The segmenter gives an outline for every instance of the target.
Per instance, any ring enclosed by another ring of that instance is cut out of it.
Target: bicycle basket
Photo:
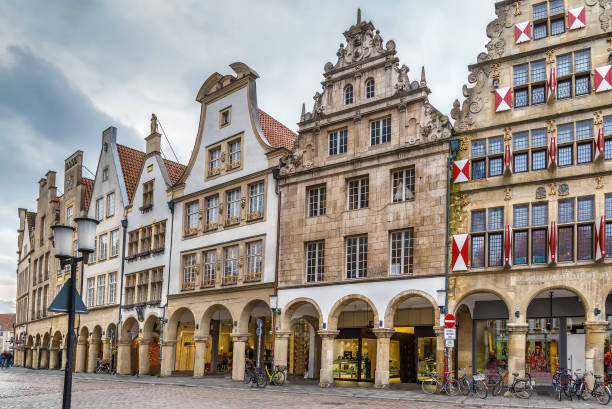
[[[476,381],[480,381],[485,379],[485,375],[483,374],[477,374],[473,376],[473,380]]]

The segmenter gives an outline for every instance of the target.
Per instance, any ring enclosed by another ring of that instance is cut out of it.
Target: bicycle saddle
[[[518,373],[514,373],[512,374],[514,377],[518,377],[520,375]]]
[[[603,377],[600,375],[594,375],[594,378],[596,379],[600,379]]]

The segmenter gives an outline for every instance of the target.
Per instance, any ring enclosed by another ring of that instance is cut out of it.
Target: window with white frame
[[[240,223],[241,195],[241,189],[238,188],[227,192],[227,215],[226,224],[230,225]]]
[[[308,217],[315,217],[324,215],[326,211],[326,186],[317,186],[308,188]]]
[[[262,267],[262,240],[251,242],[246,244],[247,260],[247,273],[244,281],[257,281],[261,279]]]
[[[375,82],[373,78],[371,78],[366,81],[366,98],[369,99],[374,97],[375,95]]]
[[[97,305],[104,305],[105,301],[106,287],[106,277],[105,275],[101,275],[97,277]]]
[[[232,284],[237,282],[238,271],[239,255],[239,245],[234,245],[232,246],[226,247],[223,249],[224,255],[224,269],[223,284]]]
[[[390,273],[392,276],[401,275],[413,275],[413,229],[411,228],[402,231],[390,232],[390,261],[391,269]]]
[[[94,305],[95,285],[95,279],[96,278],[92,277],[87,279],[87,306],[89,307],[93,307]]]
[[[115,196],[114,192],[107,194],[107,208],[106,217],[110,217],[114,216],[115,210]]]
[[[113,305],[116,301],[116,285],[117,273],[115,272],[111,272],[108,276],[108,303]]]
[[[111,243],[110,250],[110,257],[114,257],[118,256],[119,252],[119,230],[115,230],[110,233],[110,239]]]
[[[249,185],[249,220],[253,220],[263,218],[264,212],[264,182],[260,182]]]
[[[163,280],[163,267],[159,267],[151,270],[151,278],[150,301],[159,301],[161,300]]]
[[[144,303],[148,301],[149,277],[149,270],[138,273],[138,282],[137,293],[138,303]]]
[[[104,216],[104,199],[102,198],[100,198],[96,200],[96,206],[95,215],[97,220],[102,220]]]
[[[388,143],[391,141],[391,117],[384,118],[370,122],[370,145],[373,146],[381,144]]]
[[[88,263],[91,264],[95,263],[97,260],[97,255],[98,241],[98,237],[95,237],[94,240],[94,247],[93,251],[89,254],[89,258]]]
[[[98,260],[102,261],[107,259],[108,251],[108,233],[107,235],[106,233],[99,236],[99,249]]]
[[[220,148],[211,149],[209,152],[209,168],[208,170],[209,176],[213,176],[218,174],[220,173],[221,165],[221,148],[219,147]]]
[[[216,281],[217,259],[217,250],[211,250],[204,253],[204,260],[203,281],[202,286],[213,286]]]
[[[193,289],[195,285],[196,269],[197,271],[196,262],[196,254],[189,254],[183,256],[183,276],[182,289]]]
[[[367,276],[368,248],[368,239],[367,234],[363,236],[353,237],[345,239],[346,247],[346,276],[348,279],[359,278],[363,278]]]
[[[346,86],[344,90],[344,104],[347,105],[353,104],[354,101],[353,96],[353,86],[349,84],[349,85]]]
[[[194,201],[186,204],[186,234],[192,234],[196,233],[198,225],[199,217],[199,200]]]
[[[131,305],[135,303],[136,283],[136,278],[137,274],[133,273],[126,276],[125,297],[126,302],[125,300],[126,305]]]
[[[72,226],[73,224],[73,206],[69,206],[66,210],[66,225],[68,226]]]
[[[348,210],[353,210],[365,208],[369,207],[369,177],[361,177],[361,178],[350,180],[348,183],[348,199],[347,203]]]
[[[339,155],[347,152],[347,148],[348,130],[346,129],[330,132],[328,135],[328,152],[329,156]]]
[[[414,168],[403,169],[392,173],[392,201],[395,202],[412,201],[415,197],[415,172]]]
[[[241,166],[241,140],[237,140],[229,143],[229,161],[228,168],[233,169]]]
[[[211,229],[216,228],[219,220],[219,194],[206,198],[206,228],[207,230]]]
[[[322,282],[324,279],[325,251],[325,241],[318,241],[316,242],[311,242],[306,244],[306,282]]]

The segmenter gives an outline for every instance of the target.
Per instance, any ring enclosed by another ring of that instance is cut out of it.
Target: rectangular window
[[[528,83],[528,64],[524,64],[520,65],[514,66],[514,86],[516,86],[523,85]]]
[[[101,275],[96,279],[98,280],[97,285],[97,305],[103,305],[105,304],[106,284],[106,277],[105,275]]]
[[[320,186],[318,187],[312,187],[308,189],[308,217],[314,217],[324,215],[326,210],[326,186]]]
[[[371,146],[387,143],[391,141],[391,118],[389,117],[379,120],[370,122],[370,128]]]
[[[134,256],[138,254],[139,236],[139,232],[140,231],[136,230],[131,232],[128,235],[128,256]]]
[[[224,248],[224,271],[223,284],[233,284],[237,282],[238,271],[239,253],[239,246],[237,245]]]
[[[95,279],[96,278],[92,277],[87,279],[87,306],[89,307],[93,307],[94,305],[95,285]]]
[[[111,272],[113,273],[109,273],[109,277],[108,282],[109,280],[108,297],[108,303],[113,305],[116,301],[116,281],[117,273],[115,272]]]
[[[548,17],[547,8],[547,4],[545,3],[541,3],[543,4],[534,5],[533,8],[533,18],[534,20],[538,20],[543,19]]]
[[[577,147],[577,163],[579,164],[592,162],[592,145],[591,141],[586,143],[578,144]]]
[[[577,225],[577,255],[579,261],[587,260],[591,260],[593,257],[593,224],[588,224],[584,225]]]
[[[151,280],[151,286],[150,297],[151,301],[159,301],[161,300],[163,280],[163,267],[152,270],[151,275],[152,275]]]
[[[134,273],[126,276],[126,285],[125,289],[126,303],[128,305],[132,305],[135,303],[136,281],[136,275],[138,275]]]
[[[483,210],[472,211],[471,230],[473,232],[481,232],[485,231],[486,227],[485,222],[486,212],[487,211]]]
[[[565,29],[565,22],[564,18],[561,19],[551,20],[551,35],[558,35],[564,33]]]
[[[325,245],[324,241],[307,243],[306,248],[306,282],[322,282],[324,278],[325,249]]]
[[[107,212],[106,217],[110,217],[114,216],[115,208],[115,194],[110,192],[107,196]]]
[[[612,159],[612,139],[606,139],[604,145],[604,159],[608,160],[611,159]]]
[[[247,243],[246,247],[247,255],[247,273],[244,281],[257,281],[261,280],[261,275],[263,270],[262,265],[262,240],[251,242],[252,243]]]
[[[249,185],[249,220],[253,220],[263,218],[264,212],[264,182],[260,182]]]
[[[390,273],[392,276],[401,275],[413,275],[413,229],[408,229],[408,230],[391,233],[390,237],[391,247],[390,245],[391,252],[390,256],[391,260],[391,269]]]
[[[545,102],[545,86],[543,85],[533,85],[532,88],[532,105],[541,104]]]
[[[582,50],[584,51],[574,52],[574,73],[578,73],[586,71],[590,71],[591,67],[590,50]]]
[[[556,65],[557,71],[557,76],[561,77],[562,76],[570,75],[572,72],[572,55],[570,54],[566,54],[568,55],[558,56],[556,59],[557,67]]]
[[[529,137],[528,132],[520,132],[522,133],[517,133],[513,134],[513,150],[521,150],[528,149],[529,145]]]
[[[547,233],[546,229],[533,229],[532,232],[532,263],[537,264],[542,263],[546,263],[546,253]]]
[[[96,214],[96,219],[100,221],[101,220],[103,219],[104,215],[103,208],[104,210],[104,199],[102,198],[100,198],[96,200],[96,211],[95,216]]]
[[[586,95],[590,94],[590,75],[586,75],[588,76],[576,76],[575,83],[575,90],[576,96],[585,95]]]
[[[369,181],[368,177],[364,177],[366,178],[362,178],[349,181],[348,186],[348,210],[353,210],[365,208],[369,207]]]
[[[486,155],[486,140],[482,139],[482,140],[473,141],[472,144],[472,157],[481,157]]]
[[[143,208],[149,208],[154,205],[153,204],[153,199],[154,181],[152,180],[143,184]]]
[[[573,141],[574,139],[574,126],[571,122],[570,124],[559,125],[557,128],[557,139],[558,143],[568,143]]]
[[[502,253],[503,233],[496,233],[494,234],[489,234],[489,266],[502,266]]]
[[[543,226],[547,225],[548,221],[548,203],[538,203],[532,205],[532,226]]]
[[[518,154],[514,155],[513,159],[514,163],[513,170],[514,173],[519,173],[526,172],[528,169],[528,154],[526,153],[520,153],[522,154]]]
[[[573,146],[569,146],[559,147],[558,150],[558,164],[560,167],[564,166],[568,166],[573,164]]]
[[[489,176],[491,177],[498,176],[502,175],[503,159],[502,157],[498,157],[496,158],[490,158],[489,161]]]
[[[489,154],[502,154],[504,149],[503,144],[503,138],[501,137],[497,137],[493,138],[489,138],[488,140],[489,144]]]
[[[182,288],[183,290],[188,289],[193,289],[195,286],[195,279],[197,267],[196,266],[196,254],[183,255],[183,277]]]
[[[102,261],[107,259],[108,251],[108,236],[107,234],[103,234],[99,236],[99,249],[98,258],[101,262]]]
[[[531,62],[531,82],[535,82],[544,81],[546,80],[546,64],[544,60],[541,61]]]
[[[471,268],[483,268],[485,265],[485,237],[483,234],[478,236],[472,236],[471,262]]]
[[[110,257],[113,257],[118,256],[119,252],[119,230],[115,230],[110,233],[111,246],[110,249]]]
[[[203,281],[202,286],[212,286],[215,284],[216,280],[217,258],[217,254],[216,250],[212,250],[204,253],[204,270]]]
[[[543,23],[538,23],[534,24],[534,40],[539,40],[537,39],[545,38],[547,35],[547,22],[541,22]]]
[[[560,200],[558,203],[558,222],[562,224],[565,223],[570,223],[574,222],[574,199],[567,199],[565,200]]]
[[[568,80],[559,80],[557,86],[557,97],[559,100],[564,99],[571,98],[572,94],[571,92],[572,86],[571,79],[566,79]]]
[[[546,153],[548,153],[544,150],[540,150],[542,151],[536,151],[532,152],[532,170],[541,170],[546,168]]]
[[[221,164],[221,147],[209,150],[209,167],[208,172],[209,176],[214,176],[220,174]]]
[[[94,239],[94,247],[93,251],[89,254],[89,257],[88,264],[92,264],[96,262],[97,260],[97,255],[98,239],[96,236]]]
[[[215,195],[210,197],[206,198],[206,230],[208,230],[216,228],[219,220],[219,195]]]
[[[528,106],[528,88],[523,88],[521,89],[516,89],[514,92],[515,97],[515,101],[514,105],[516,108]]]
[[[514,237],[513,243],[514,259],[514,264],[517,265],[527,264],[528,250],[528,231],[516,231],[513,233]]]
[[[67,208],[66,215],[66,225],[71,226],[73,225],[73,207],[71,206]]]
[[[407,169],[395,172],[392,175],[392,198],[393,202],[398,202],[409,201],[414,200],[415,196],[415,172],[414,168],[409,168],[411,169]]]
[[[241,166],[241,141],[237,140],[229,144],[229,157],[228,170],[237,168]]]
[[[226,224],[231,225],[236,224],[240,222],[241,204],[241,189],[235,189],[226,193],[227,199]]]
[[[346,273],[348,279],[357,278],[363,278],[367,276],[368,246],[368,236],[361,236],[359,237],[346,238]]]
[[[564,13],[564,1],[562,0],[551,0],[550,3],[550,15],[553,16]]]
[[[332,156],[345,153],[347,152],[347,147],[348,131],[345,129],[329,133],[328,138],[328,152],[329,156]]]
[[[580,222],[585,221],[589,221],[594,219],[594,197],[584,197],[582,198],[578,198],[577,209],[577,220]]]
[[[147,252],[151,250],[152,238],[152,225],[142,228],[142,233],[140,236],[141,241],[140,246],[141,253],[142,252]]]
[[[531,146],[532,148],[536,147],[540,147],[547,146],[547,137],[546,130],[544,129],[537,129],[531,131]]]
[[[231,107],[220,111],[220,118],[219,116],[220,122],[220,128],[227,126],[230,124],[231,112]]]
[[[166,225],[166,221],[162,221],[154,225],[154,243],[153,248],[156,249],[164,249],[165,247]]]
[[[529,227],[529,205],[515,205],[513,208],[513,228]]]
[[[558,262],[573,262],[573,226],[558,227]]]
[[[143,303],[147,302],[148,298],[149,276],[149,271],[145,271],[138,273],[138,287],[137,289],[138,303]]]
[[[488,210],[488,230],[501,230],[505,227],[503,225],[504,219],[503,208],[493,208]]]
[[[578,140],[582,140],[589,139],[593,138],[593,127],[592,120],[588,120],[584,121],[576,122],[576,139]]]
[[[486,174],[485,172],[486,168],[486,165],[485,160],[473,160],[472,163],[472,179],[475,180],[480,179],[484,179]]]

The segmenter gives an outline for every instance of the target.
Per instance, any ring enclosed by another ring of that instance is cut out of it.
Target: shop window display
[[[525,371],[530,374],[537,384],[550,383],[552,380],[552,375],[560,366],[559,358],[560,348],[560,337],[561,333],[560,322],[558,318],[539,318],[528,320],[528,326],[525,366]]]
[[[429,378],[429,374],[433,373],[437,371],[436,358],[436,353],[437,337],[423,337],[418,339],[418,371],[417,375],[418,381],[422,381],[424,379]]]
[[[373,382],[376,362],[376,339],[364,338],[341,339],[336,339],[334,345],[334,355],[336,358],[334,362],[334,379],[341,381]]]
[[[611,343],[612,337],[612,315],[607,317],[608,324],[609,324],[605,334],[604,347],[604,366],[605,382],[607,383],[612,381],[612,347]]]
[[[502,319],[498,320],[475,320],[476,330],[476,367],[478,373],[485,373],[489,378],[494,379],[498,377],[498,370],[506,370],[508,361],[508,345],[507,320]]]

